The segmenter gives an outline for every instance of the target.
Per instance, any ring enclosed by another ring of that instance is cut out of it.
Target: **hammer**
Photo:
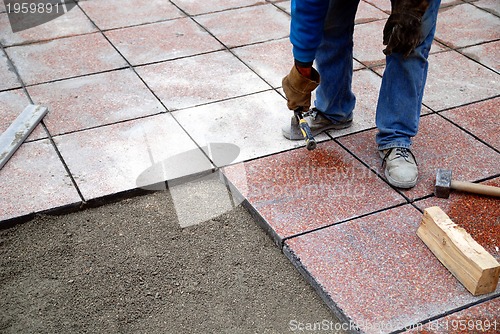
[[[308,112],[303,112],[301,106],[294,111],[294,114],[298,122],[299,128],[300,129],[306,143],[307,150],[313,150],[316,148],[317,144],[311,132],[311,130],[307,122],[303,117],[303,113],[305,115],[311,114]]]
[[[435,196],[441,198],[449,198],[450,190],[453,189],[478,194],[500,197],[500,188],[498,187],[479,184],[469,182],[459,181],[452,180],[452,170],[438,169],[436,175]]]

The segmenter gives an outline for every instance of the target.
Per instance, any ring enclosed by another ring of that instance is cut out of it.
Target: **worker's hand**
[[[402,54],[406,59],[421,42],[421,32],[422,18],[429,5],[428,0],[396,0],[392,2],[391,14],[385,25],[383,33],[383,44],[387,46],[383,51],[387,56],[394,52]]]
[[[282,81],[282,86],[287,98],[287,105],[290,110],[295,110],[300,107],[304,110],[309,110],[311,103],[311,92],[319,85],[320,79],[319,73],[312,67],[299,67],[295,64],[289,73]]]

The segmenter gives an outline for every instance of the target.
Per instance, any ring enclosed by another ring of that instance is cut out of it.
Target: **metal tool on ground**
[[[452,171],[444,169],[438,169],[436,176],[435,193],[436,197],[443,198],[448,198],[450,193],[451,189],[467,192],[478,194],[491,196],[500,197],[500,188],[498,187],[480,184],[469,182],[452,180]]]
[[[301,131],[303,136],[306,143],[306,148],[309,150],[313,150],[316,148],[317,144],[313,136],[310,128],[308,123],[307,122],[304,118],[304,116],[308,116],[310,115],[310,111],[303,112],[302,108],[298,108],[294,110],[294,114],[298,122],[298,125]]]
[[[15,152],[45,115],[49,111],[46,107],[35,105],[28,105],[23,111],[7,129],[7,130],[0,135],[0,170]]]
[[[500,270],[500,265],[496,259],[472,238],[470,234],[451,220],[442,209],[436,206],[425,209],[417,234],[420,238],[437,258],[462,284],[465,288],[475,296],[490,293],[495,291],[499,282]]]

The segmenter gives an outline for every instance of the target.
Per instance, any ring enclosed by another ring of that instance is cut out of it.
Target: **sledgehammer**
[[[451,189],[473,193],[491,196],[500,197],[500,188],[498,187],[485,185],[462,181],[458,181],[452,180],[452,170],[438,169],[436,175],[435,196],[441,198],[448,198],[450,193]]]

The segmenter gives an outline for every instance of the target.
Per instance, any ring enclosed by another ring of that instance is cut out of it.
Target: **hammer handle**
[[[500,197],[500,188],[498,187],[468,182],[460,181],[456,181],[452,180],[450,188],[457,190],[473,193],[492,196]]]
[[[310,128],[306,120],[303,118],[301,109],[300,108],[295,110],[294,114],[298,121],[300,130],[301,130],[303,136],[306,143],[306,146],[308,150],[313,150],[315,149],[317,145]]]

